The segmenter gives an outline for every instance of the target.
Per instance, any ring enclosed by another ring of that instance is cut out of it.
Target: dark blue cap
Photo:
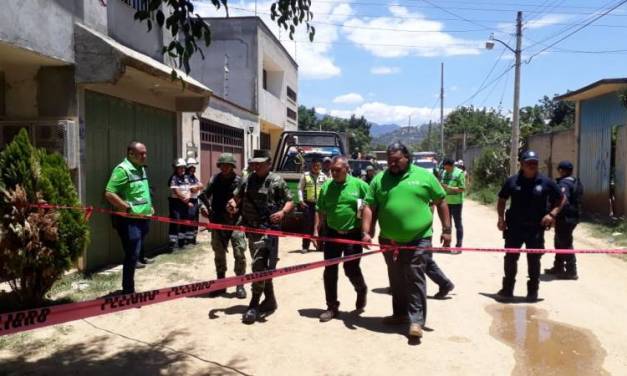
[[[537,153],[531,150],[526,150],[521,154],[520,159],[521,162],[534,161],[539,162],[539,157]]]
[[[568,170],[572,171],[574,167],[573,165],[570,161],[566,161],[565,159],[565,161],[561,161],[558,165],[558,169]]]

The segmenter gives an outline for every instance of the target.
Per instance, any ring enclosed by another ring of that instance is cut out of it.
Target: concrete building
[[[146,2],[137,0],[82,1],[64,0],[13,0],[4,3],[0,18],[0,146],[9,141],[22,128],[27,128],[35,145],[62,153],[69,163],[82,203],[99,207],[108,206],[103,197],[104,188],[112,168],[125,156],[127,143],[136,138],[148,146],[150,179],[153,186],[157,214],[167,215],[167,181],[174,158],[198,149],[197,140],[184,121],[192,116],[186,113],[202,113],[206,108],[211,92],[204,84],[183,75],[186,85],[170,79],[171,67],[163,62],[161,51],[166,36],[157,26],[147,33],[146,26],[133,20],[136,10],[146,6]],[[121,261],[123,256],[119,240],[111,227],[110,218],[96,214],[90,221],[92,227],[91,244],[81,261],[81,267],[89,269]],[[167,242],[167,227],[162,224],[153,224],[147,246],[156,247]]]
[[[274,151],[283,130],[296,130],[298,121],[298,65],[279,41],[259,17],[232,17],[230,18],[208,18],[212,33],[212,42],[209,48],[203,47],[204,60],[197,54],[192,59],[193,77],[212,89],[214,96],[210,102],[208,108],[201,117],[201,128],[212,134],[220,135],[224,134],[226,140],[243,144],[242,154],[235,150],[236,156],[243,166],[245,160],[251,157],[253,149],[260,148]],[[215,170],[215,160],[220,150],[227,150],[231,147],[226,142],[222,148],[217,141],[209,148],[203,143],[201,153],[203,172]]]
[[[557,99],[575,102],[576,106],[575,125],[575,137],[577,145],[576,162],[577,173],[584,186],[584,194],[583,205],[587,212],[605,215],[610,214],[610,195],[615,196],[612,212],[616,216],[624,215],[627,209],[627,78],[600,80],[584,87],[557,97]]]

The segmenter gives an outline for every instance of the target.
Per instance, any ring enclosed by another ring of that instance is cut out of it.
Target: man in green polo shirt
[[[318,236],[323,223],[326,229],[326,237],[356,240],[361,240],[361,211],[369,189],[368,185],[362,180],[348,174],[349,168],[347,157],[337,156],[332,160],[331,171],[332,177],[323,184],[319,194],[316,206],[316,218],[314,230],[314,235]],[[337,295],[338,271],[338,265],[325,266],[323,277],[327,309],[320,316],[320,322],[328,322],[339,314],[339,303]],[[357,293],[356,310],[361,312],[365,307],[366,303],[367,287],[360,266],[360,259],[343,263],[344,271]],[[363,253],[362,245],[345,244],[333,242],[326,242],[323,252],[324,252],[324,260]]]
[[[393,297],[393,315],[384,319],[384,323],[391,324],[410,323],[409,337],[420,338],[426,317],[426,292],[425,273],[440,286],[440,291],[436,296],[448,293],[454,286],[444,275],[432,258],[432,252],[423,249],[431,247],[432,227],[433,216],[431,210],[432,202],[436,206],[443,228],[441,240],[444,247],[450,246],[451,226],[444,191],[437,179],[428,171],[411,164],[411,155],[404,145],[397,142],[387,147],[388,169],[374,178],[370,186],[370,190],[366,200],[368,205],[364,208],[362,226],[363,242],[371,242],[376,220],[380,222],[380,236],[379,243],[390,245],[415,246],[416,250],[401,250],[397,253],[390,251],[384,253]]]
[[[105,198],[118,211],[136,215],[152,215],[154,211],[150,194],[150,190],[145,165],[147,154],[146,146],[140,142],[132,141],[127,145],[127,158],[114,168],[106,187]],[[143,245],[144,239],[149,230],[149,223],[147,219],[136,218],[114,217],[114,225],[121,239],[125,255],[123,265],[123,278],[122,285],[124,294],[135,293],[134,276],[136,267]]]
[[[465,174],[460,168],[456,167],[453,160],[447,157],[443,162],[444,171],[441,180],[442,186],[446,192],[446,201],[449,208],[449,212],[456,229],[456,243],[455,247],[462,247],[463,234],[462,215],[462,208],[464,199],[465,183]]]

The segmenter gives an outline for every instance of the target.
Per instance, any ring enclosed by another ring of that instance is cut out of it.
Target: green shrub
[[[479,190],[491,186],[500,186],[508,176],[508,157],[507,152],[504,148],[494,147],[486,147],[477,159],[472,170],[473,182],[475,189]]]
[[[483,204],[493,204],[497,201],[498,197],[498,187],[490,185],[491,186],[487,186],[471,190],[469,194],[470,198]]]
[[[0,213],[3,217],[0,221],[0,280],[8,280],[18,301],[25,306],[41,304],[46,293],[57,279],[72,266],[85,249],[88,239],[88,227],[82,211],[69,210],[45,210],[29,207],[28,204],[40,202],[62,205],[79,206],[78,196],[63,158],[57,154],[49,154],[43,150],[35,150],[31,144],[26,130],[22,130],[0,154],[0,182],[3,194],[0,203]]]

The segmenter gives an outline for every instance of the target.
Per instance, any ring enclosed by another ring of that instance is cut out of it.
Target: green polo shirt
[[[451,173],[444,171],[442,175],[442,183],[455,188],[460,188],[465,189],[465,173],[460,169],[455,166]],[[462,204],[464,199],[464,192],[454,193],[447,192],[446,200],[447,204]]]
[[[337,231],[350,231],[360,226],[360,221],[357,217],[357,211],[358,199],[365,200],[369,190],[368,186],[363,180],[347,175],[345,182],[340,184],[331,179],[327,180],[321,187],[316,207],[317,211],[326,216],[326,224],[331,228]]]
[[[430,206],[431,202],[440,200],[445,198],[446,194],[439,182],[431,172],[411,164],[409,168],[404,174],[394,175],[387,170],[383,173],[378,174],[371,183],[369,193],[367,197],[367,203],[376,210],[380,226],[380,233],[382,237],[400,243],[407,243],[413,240],[427,238],[432,235],[432,226],[433,216]]]
[[[145,215],[151,215],[153,212],[152,200],[150,194],[150,189],[146,172],[145,167],[133,165],[128,159],[126,159],[114,168],[105,189],[109,192],[116,193],[121,199],[125,201],[130,205],[132,214]]]

